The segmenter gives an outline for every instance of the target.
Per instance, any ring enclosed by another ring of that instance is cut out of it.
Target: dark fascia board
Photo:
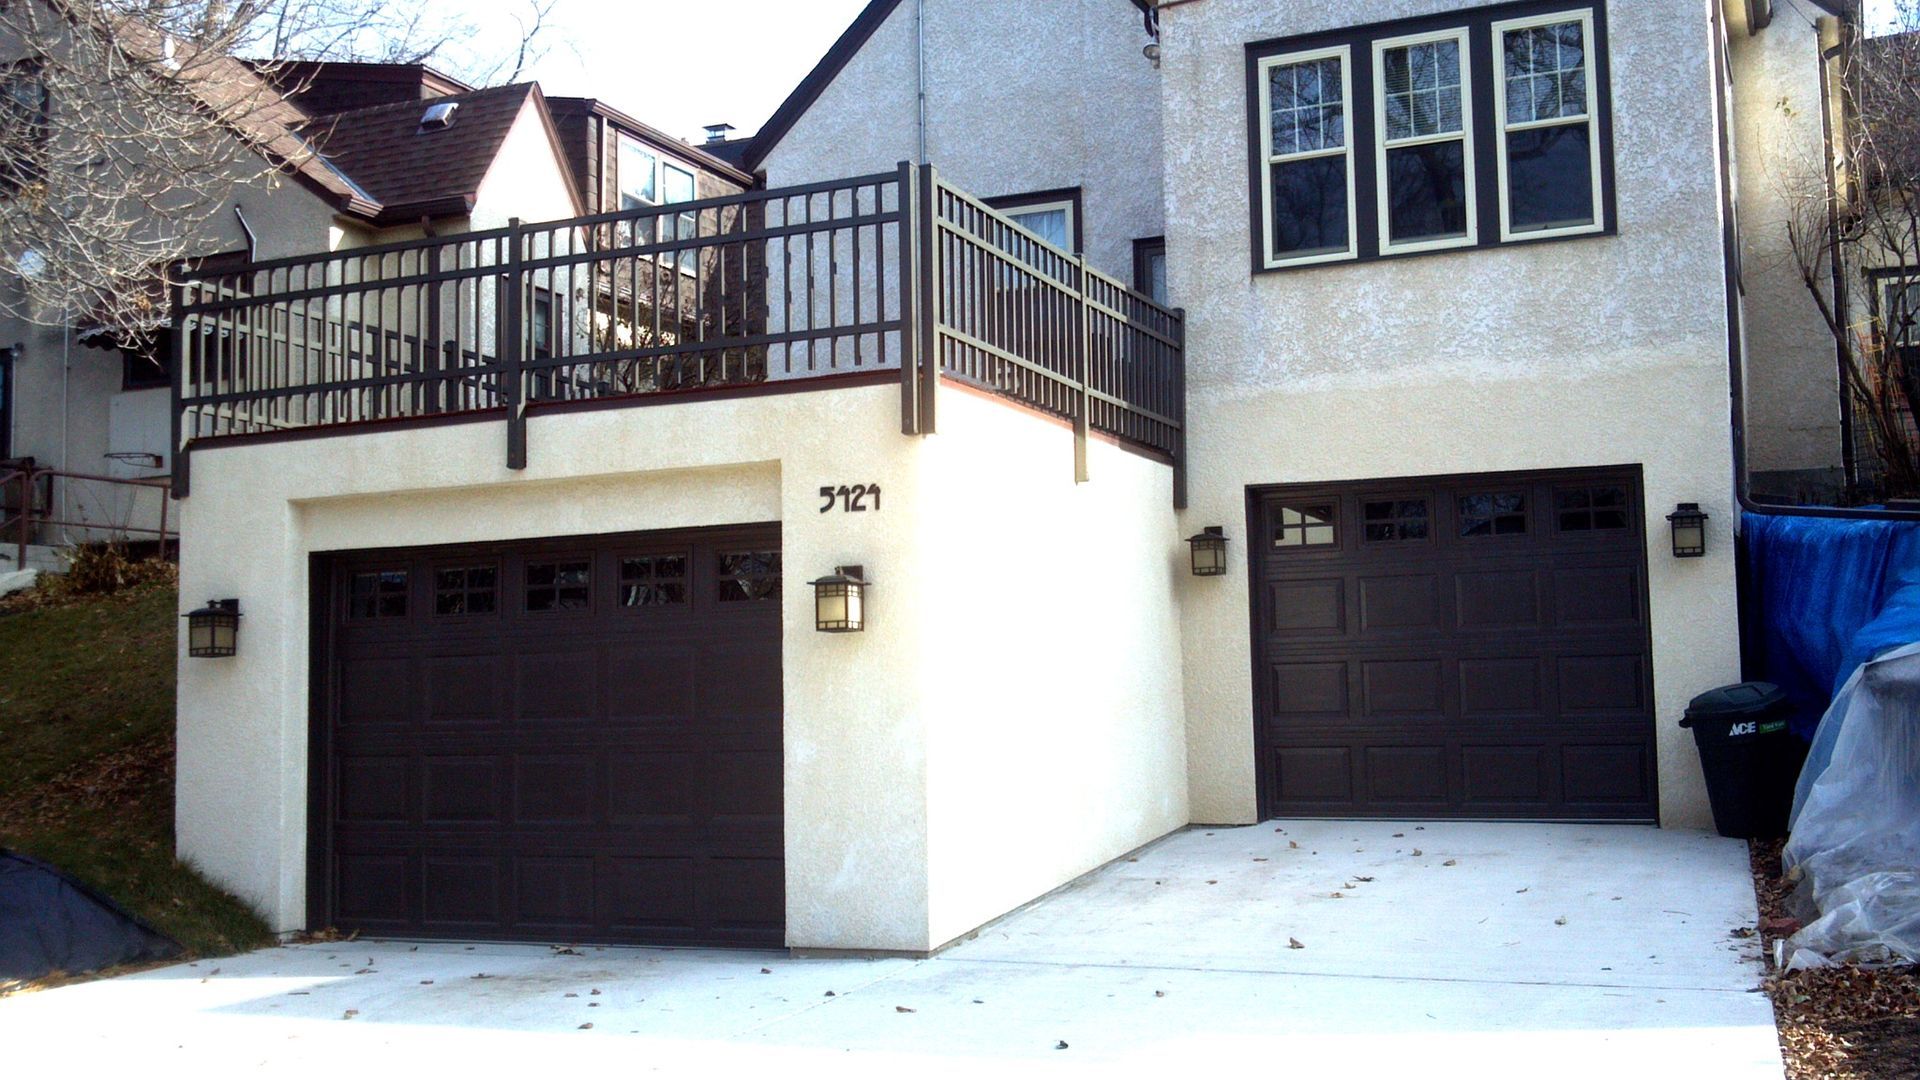
[[[765,157],[814,103],[838,74],[844,68],[899,5],[902,0],[871,0],[813,68],[754,137],[744,157],[744,168],[757,172]]]
[[[667,153],[682,157],[723,178],[750,189],[756,181],[752,174],[694,145],[674,137],[598,99],[592,98],[556,98],[551,100],[584,103],[590,114],[603,118],[619,129]]]

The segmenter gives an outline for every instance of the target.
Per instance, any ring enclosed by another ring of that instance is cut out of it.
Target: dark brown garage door
[[[1656,816],[1643,510],[1637,469],[1433,478],[1264,489],[1251,497],[1259,786],[1267,816],[1449,817],[1572,820],[1653,820]]]
[[[311,922],[373,935],[645,943],[780,944],[784,922],[779,540],[777,526],[349,554],[320,561],[317,671],[326,673],[316,704]]]

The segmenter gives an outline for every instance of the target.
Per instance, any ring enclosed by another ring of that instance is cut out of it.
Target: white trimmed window
[[[1469,245],[1477,241],[1473,139],[1469,120],[1471,95],[1467,31],[1463,29],[1375,41],[1373,51],[1375,133],[1380,251],[1396,253]]]
[[[661,191],[663,204],[670,204],[694,201],[696,193],[696,176],[691,171],[663,162],[661,168]],[[661,224],[662,240],[689,239],[697,237],[698,214],[694,212],[681,212],[671,221],[663,219]],[[678,253],[679,266],[690,273],[699,261],[698,250],[690,249]]]
[[[659,203],[658,157],[636,139],[621,134],[618,140],[616,172],[620,210],[629,210]]]
[[[1351,259],[1356,256],[1356,235],[1353,156],[1349,133],[1351,48],[1343,47],[1281,55],[1260,60],[1257,73],[1262,168],[1260,172],[1264,261],[1269,268]]]
[[[1071,252],[1076,250],[1075,206],[1071,199],[1050,199],[1025,203],[1002,202],[999,208],[1010,220],[1034,233],[1053,246]]]
[[[1602,162],[1592,66],[1593,16],[1590,8],[1498,22],[1492,26],[1494,57],[1499,76],[1495,94],[1502,240],[1596,233],[1604,227],[1601,202]]]

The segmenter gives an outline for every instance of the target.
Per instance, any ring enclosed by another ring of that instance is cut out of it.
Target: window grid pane
[[[1391,141],[1463,132],[1462,87],[1459,42],[1451,39],[1386,49],[1382,54],[1385,83],[1386,138]]]
[[[1341,149],[1346,145],[1342,61],[1337,56],[1274,66],[1268,76],[1270,113],[1271,153],[1274,158]]]
[[[1280,507],[1274,527],[1273,546],[1280,548],[1291,548],[1333,545],[1337,539],[1334,504],[1320,503]]]
[[[348,604],[350,617],[357,619],[403,618],[408,615],[409,574],[404,570],[381,570],[356,573],[350,579]]]
[[[632,608],[684,605],[687,600],[687,576],[688,558],[684,555],[624,556],[620,562],[620,594],[622,606]]]
[[[442,568],[435,571],[435,614],[440,616],[486,614],[494,612],[497,606],[497,568],[492,565]]]
[[[1507,125],[1586,117],[1588,112],[1584,27],[1578,20],[1505,32],[1503,44],[1507,109]]]
[[[527,612],[552,612],[585,610],[591,607],[591,563],[585,559],[526,564],[525,600]]]
[[[723,552],[719,554],[719,601],[734,602],[776,600],[781,597],[781,554],[777,552],[751,552]]]
[[[1524,534],[1527,530],[1526,497],[1523,493],[1492,493],[1463,496],[1459,498],[1459,535],[1463,538],[1482,538],[1496,536]]]
[[[1429,510],[1426,498],[1372,501],[1363,504],[1363,540],[1373,543],[1425,540],[1429,535]]]

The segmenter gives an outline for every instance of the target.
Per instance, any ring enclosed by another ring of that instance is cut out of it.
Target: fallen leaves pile
[[[1874,1080],[1920,1076],[1920,967],[1876,968],[1842,967],[1773,973],[1765,987],[1773,1001],[1788,1080]],[[1771,964],[1772,942],[1798,928],[1783,905],[1790,888],[1782,879],[1780,861],[1781,841],[1753,841],[1752,866],[1765,952]]]

